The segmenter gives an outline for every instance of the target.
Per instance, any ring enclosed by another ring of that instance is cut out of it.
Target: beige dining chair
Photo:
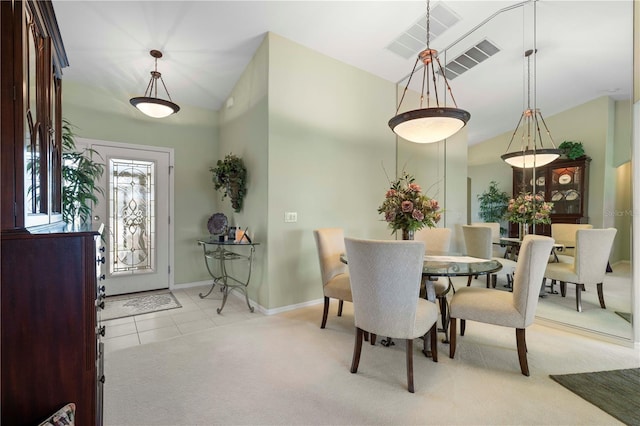
[[[352,302],[349,270],[347,265],[340,261],[340,255],[345,253],[344,234],[343,229],[339,228],[322,228],[313,231],[318,253],[324,297],[324,304],[321,328],[324,329],[326,325],[330,303],[330,298],[339,299],[338,316],[342,316],[343,305],[344,301]]]
[[[491,286],[495,287],[496,283],[496,275],[505,273],[508,287],[512,287],[513,276],[516,266],[516,262],[507,258],[493,256],[493,234],[491,228],[483,225],[463,225],[462,227],[465,244],[465,253],[469,256],[485,259],[491,259],[496,260],[501,263],[502,268],[498,273],[487,275],[487,289]],[[471,283],[472,277],[470,276],[467,283],[468,287]]]
[[[551,223],[551,237],[555,239],[556,244],[560,244],[564,246],[561,251],[557,250],[558,261],[572,263],[574,260],[567,257],[574,257],[575,253],[576,239],[576,231],[582,229],[593,229],[593,224],[577,224]],[[552,261],[556,261],[555,257]]]
[[[437,228],[424,228],[417,231],[414,235],[414,239],[425,243],[425,254],[430,255],[446,254],[450,249],[452,234],[451,228]],[[448,342],[447,318],[448,304],[447,296],[451,291],[455,291],[451,279],[442,279],[434,278],[432,282],[435,294],[440,306],[442,330],[445,334],[445,342]],[[426,287],[426,283],[427,277],[423,277],[423,287]]]
[[[436,304],[419,297],[419,288],[422,275],[424,252],[424,243],[420,241],[383,241],[345,238],[350,271],[356,332],[352,363],[350,371],[355,374],[358,370],[364,333],[370,333],[372,343],[377,335],[406,340],[406,363],[408,391],[414,393],[413,366],[413,340],[422,337],[426,346],[426,333],[430,334],[431,350],[433,361],[437,363],[437,343],[436,334],[437,308]]]
[[[553,239],[548,237],[527,234],[524,238],[521,246],[513,283],[513,292],[498,291],[491,289],[472,287],[466,287],[459,290],[454,294],[450,303],[450,358],[454,358],[456,347],[456,337],[457,319],[460,319],[460,335],[464,336],[467,320],[480,322],[507,327],[512,327],[516,329],[516,338],[519,361],[522,375],[529,376],[525,330],[533,322],[539,298],[539,291],[549,254],[553,246]]]
[[[586,290],[585,285],[596,285],[600,305],[602,309],[606,309],[603,291],[603,283],[609,258],[617,230],[613,228],[606,229],[580,229],[576,231],[575,250],[575,256],[572,263],[561,262],[555,263],[548,263],[544,277],[552,280],[552,288],[555,281],[560,281],[561,296],[566,297],[566,283],[572,283],[576,285],[576,308],[578,312],[582,312],[581,292]]]
[[[501,236],[500,223],[496,222],[472,222],[470,226],[485,226],[491,228],[492,234],[492,242],[499,242]],[[505,257],[506,248],[497,244],[493,244],[492,247],[493,253],[493,257]]]

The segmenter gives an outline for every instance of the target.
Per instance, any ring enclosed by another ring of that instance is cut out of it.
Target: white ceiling
[[[154,64],[148,50],[159,49],[165,54],[157,65],[174,101],[180,105],[190,105],[216,110],[221,108],[241,74],[268,31],[395,83],[400,81],[411,72],[415,58],[405,59],[385,49],[391,42],[415,23],[424,21],[426,1],[80,1],[54,0],[54,6],[70,64],[63,72],[63,79],[94,85],[127,97],[142,96]],[[536,2],[537,91],[536,104],[545,117],[606,94],[618,99],[630,99],[632,87],[632,0],[540,0]],[[461,20],[430,43],[441,52],[458,40],[446,53],[449,61],[486,37],[502,51],[450,82],[458,107],[470,111],[469,135],[470,145],[514,128],[525,106],[526,66],[522,53],[533,46],[533,3],[501,13],[460,40],[467,33],[499,10],[521,2],[484,0],[431,2],[432,11],[439,4],[445,5]]]

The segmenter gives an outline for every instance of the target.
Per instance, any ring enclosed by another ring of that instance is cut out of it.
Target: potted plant
[[[223,194],[222,199],[228,196],[231,200],[232,206],[235,212],[240,212],[242,208],[244,198],[246,194],[247,175],[247,171],[242,159],[231,153],[225,156],[224,160],[218,160],[215,168],[210,168],[213,183],[216,190],[222,190]]]
[[[75,135],[72,124],[68,120],[62,119],[62,177],[63,181],[62,192],[62,208],[63,220],[68,224],[78,223],[83,224],[90,222],[92,205],[99,203],[96,194],[104,194],[103,189],[96,184],[104,172],[104,164],[94,161],[93,156],[101,157],[95,150],[87,148],[81,151],[76,150]]]
[[[563,155],[572,160],[579,158],[585,155],[583,144],[580,142],[568,141],[564,141],[559,145],[558,149],[562,150]]]
[[[491,181],[488,189],[481,194],[477,195],[477,198],[479,202],[479,217],[485,222],[499,222],[504,218],[509,202],[510,197],[508,193],[499,189],[497,181]],[[506,228],[500,227],[500,233],[503,234],[506,232]]]

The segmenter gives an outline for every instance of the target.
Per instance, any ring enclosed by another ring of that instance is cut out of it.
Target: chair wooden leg
[[[461,323],[460,328],[460,335],[463,336],[464,336],[466,328],[466,321],[465,319],[461,319],[460,322]]]
[[[376,334],[370,333],[370,343],[372,346],[375,345],[377,336]]]
[[[490,288],[491,286],[491,274],[487,274],[486,277],[486,288]]]
[[[407,374],[408,390],[410,393],[414,393],[413,370],[413,339],[406,339],[406,362]]]
[[[598,283],[597,285],[597,289],[599,301],[600,305],[602,309],[606,309],[606,306],[604,301],[603,288],[603,283]]]
[[[516,328],[516,333],[517,346],[519,361],[522,374],[526,376],[530,376],[529,371],[527,359],[527,354],[525,334],[525,329]]]
[[[437,341],[437,321],[432,327],[429,333],[430,333],[431,347],[432,359],[434,362],[438,362]]]
[[[561,296],[564,297],[566,296],[566,282],[562,281],[558,282],[560,283]]]
[[[329,307],[330,301],[329,297],[324,296],[324,304],[323,315],[321,325],[321,329],[324,329],[326,325],[328,314]]]
[[[363,332],[364,337],[364,341],[369,341],[369,333],[366,331]]]
[[[457,319],[455,318],[450,317],[449,320],[450,330],[449,345],[450,349],[449,354],[450,358],[454,358],[456,347],[456,327]]]
[[[576,284],[576,308],[578,312],[582,312],[581,297],[582,287],[585,285],[581,284]]]
[[[491,284],[492,288],[496,288],[497,282],[497,276],[498,275],[495,274],[491,275]]]
[[[472,278],[471,274],[468,278],[467,285],[467,287],[469,287],[471,283],[472,279]]]
[[[337,316],[342,316],[342,313],[344,301],[341,298],[339,301],[338,313]]]
[[[363,330],[357,327],[356,328],[356,333],[354,347],[353,357],[352,361],[351,370],[350,368],[351,373],[356,373],[358,369],[360,358],[362,348],[363,334]]]

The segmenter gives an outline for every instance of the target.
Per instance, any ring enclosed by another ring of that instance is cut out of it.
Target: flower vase
[[[519,226],[519,240],[521,241],[524,239],[525,235],[529,234],[529,224],[527,223],[520,223]]]
[[[402,239],[405,240],[414,240],[414,230],[404,229],[402,231]]]

